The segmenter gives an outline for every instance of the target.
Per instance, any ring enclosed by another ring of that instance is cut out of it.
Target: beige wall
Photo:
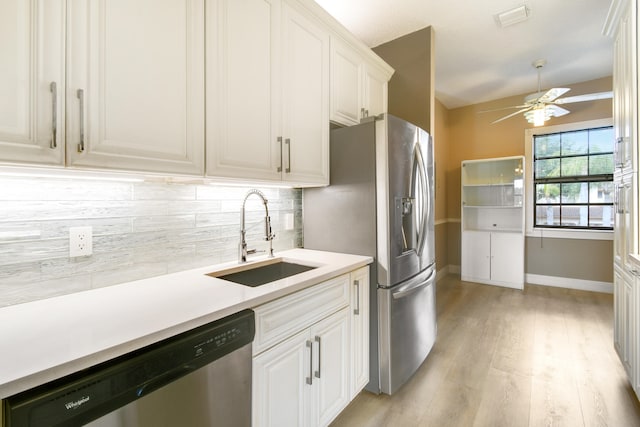
[[[527,273],[544,276],[567,277],[584,280],[603,282],[613,282],[613,241],[567,239],[528,237],[525,242],[526,262],[525,269]]]
[[[436,263],[437,268],[440,269],[449,265],[449,244],[450,240],[449,229],[449,224],[447,220],[447,207],[448,189],[446,176],[449,156],[448,138],[447,111],[443,104],[435,99],[434,131],[435,183],[435,218],[436,222],[435,233]]]
[[[427,27],[376,47],[372,49],[395,70],[388,87],[388,112],[412,123],[433,134],[435,107],[434,80],[435,76],[434,67],[434,36],[432,27]]]
[[[525,154],[524,143],[524,130],[533,127],[520,115],[492,125],[491,122],[513,111],[508,110],[486,113],[479,113],[480,111],[521,104],[526,94],[449,110],[448,115],[448,140],[449,150],[448,183],[448,218],[460,218],[460,165],[463,160],[490,158]],[[569,104],[562,106],[572,112],[568,115],[550,120],[545,124],[554,125],[612,117],[611,99]],[[612,78],[609,77],[566,86],[572,89],[567,95],[575,95],[612,90]]]
[[[510,110],[482,113],[480,111],[521,104],[526,94],[445,111],[435,110],[445,116],[446,130],[443,134],[446,138],[448,150],[446,178],[447,200],[447,218],[459,220],[461,212],[460,203],[460,164],[464,160],[520,155],[525,155],[524,140],[524,131],[532,126],[520,115],[492,125],[492,121],[514,111]],[[569,242],[562,239],[544,239],[542,247],[538,238],[527,238],[526,249],[526,273],[609,282],[613,281],[612,264],[612,241],[600,240],[576,240]],[[553,118],[546,124],[554,125],[612,117],[611,99],[563,105],[572,113],[559,118]],[[570,85],[571,90],[566,96],[611,90],[613,80],[608,77]],[[456,228],[459,229],[459,223],[451,222],[448,233],[448,265],[460,265],[459,232],[455,235]],[[589,264],[589,268],[581,267]]]

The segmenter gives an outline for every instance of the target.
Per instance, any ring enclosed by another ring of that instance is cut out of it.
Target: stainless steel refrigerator
[[[404,384],[425,360],[436,339],[434,220],[434,181],[433,140],[427,132],[412,124],[386,113],[360,125],[331,130],[330,165],[330,186],[322,188],[305,189],[303,194],[304,244],[306,248],[373,256],[375,260],[371,267],[370,382],[366,388],[372,392],[392,394]]]

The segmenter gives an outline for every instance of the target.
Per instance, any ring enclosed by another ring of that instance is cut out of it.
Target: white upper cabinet
[[[389,66],[370,52],[364,53],[356,47],[344,41],[341,37],[334,35],[331,39],[331,108],[330,117],[333,122],[344,125],[351,125],[358,124],[362,118],[378,115],[387,111],[387,85],[393,71]]]
[[[329,184],[329,32],[311,17],[303,13],[299,7],[295,7],[283,2],[283,39],[284,43],[283,80],[282,90],[283,96],[283,121],[282,125],[284,180],[294,183]]]
[[[3,0],[0,4],[0,53],[4,65],[0,69],[0,162],[7,164],[38,165],[179,175],[203,176],[247,182],[283,182],[297,187],[329,185],[329,147],[331,62],[330,37],[348,40],[344,53],[355,48],[355,77],[343,69],[347,83],[334,90],[340,110],[347,111],[341,122],[358,123],[361,110],[376,114],[386,109],[386,82],[393,71],[312,0],[206,0],[186,0]]]
[[[359,123],[361,116],[362,101],[361,94],[362,59],[356,50],[341,41],[336,37],[332,37],[331,42],[331,120],[335,122],[347,125]]]
[[[204,0],[103,0],[99,1],[69,0],[68,5],[67,86],[67,162],[72,166],[202,175],[204,168]]]
[[[364,71],[364,79],[363,83],[364,91],[362,96],[363,100],[363,106],[364,110],[363,114],[367,116],[374,116],[387,112],[388,96],[388,82],[392,73],[384,71],[380,68],[371,64],[365,64]]]
[[[207,4],[207,120],[207,174],[235,178],[251,177],[256,179],[281,180],[282,170],[281,148],[278,141],[280,117],[279,110],[279,69],[280,47],[279,38],[280,16],[280,0],[214,0]]]
[[[0,53],[2,60],[0,71],[0,160],[11,163],[36,163],[61,166],[64,162],[64,132],[63,119],[65,86],[64,59],[64,2],[60,0],[25,1],[21,0],[1,0],[0,5]]]
[[[215,0],[207,12],[207,45],[207,172],[209,176],[276,181],[286,181],[299,185],[328,184],[329,90],[329,33],[302,9],[278,0]]]

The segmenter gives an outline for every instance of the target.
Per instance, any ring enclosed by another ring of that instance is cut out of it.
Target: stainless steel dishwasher
[[[84,425],[106,427],[122,426],[133,427],[151,426],[156,427],[251,426],[251,346],[255,333],[254,312],[245,310],[101,364],[10,397],[3,402],[4,427],[75,426]]]

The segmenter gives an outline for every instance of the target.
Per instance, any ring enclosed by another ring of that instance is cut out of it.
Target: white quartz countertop
[[[74,372],[78,371],[247,308],[251,308],[366,265],[374,261],[369,257],[300,249],[294,249],[274,254],[291,262],[298,262],[319,267],[303,273],[254,288],[236,284],[205,275],[210,272],[237,266],[235,262],[205,267],[33,302],[0,308],[0,398],[4,398]],[[257,257],[249,262],[263,261],[265,257]]]

